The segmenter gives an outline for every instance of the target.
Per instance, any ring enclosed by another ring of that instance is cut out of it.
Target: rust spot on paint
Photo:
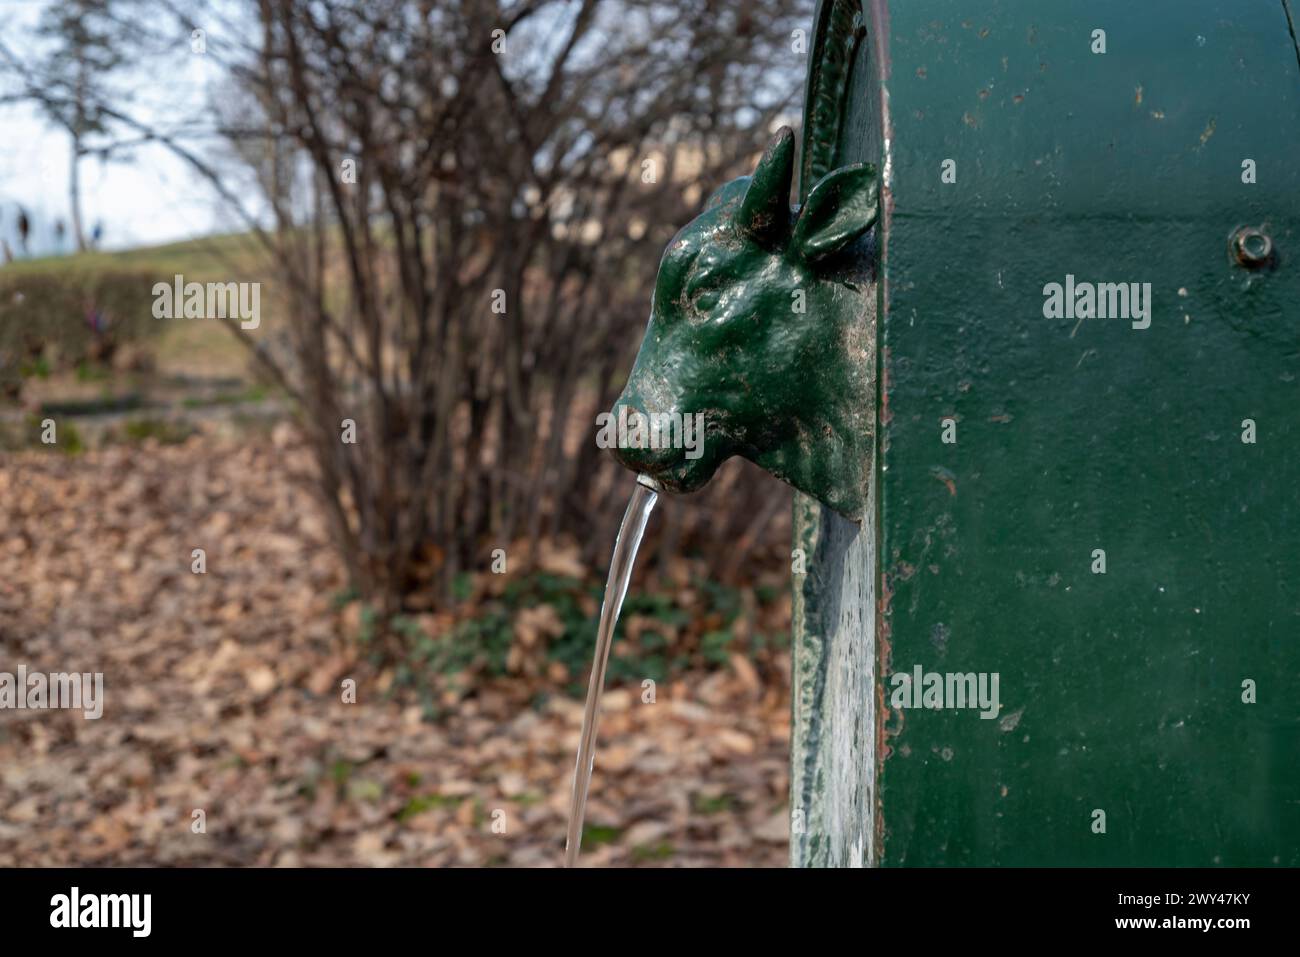
[[[881,594],[877,604],[877,656],[879,677],[876,683],[877,697],[877,725],[876,730],[878,763],[882,764],[893,753],[887,739],[901,731],[903,715],[899,712],[897,727],[891,728],[891,720],[894,716],[888,707],[884,691],[885,684],[892,669],[892,646],[890,638],[892,631],[890,620],[893,591],[891,574],[887,572],[881,576]]]
[[[1201,134],[1199,141],[1202,148],[1214,134],[1216,127],[1216,118],[1211,117],[1205,129]]]
[[[1143,99],[1143,87],[1139,84],[1135,90],[1135,106],[1141,106]]]
[[[927,69],[923,66],[921,66],[916,69],[916,76],[921,79],[926,79],[927,75]]]
[[[877,743],[876,762],[877,768],[876,785],[874,789],[875,808],[874,819],[874,831],[875,857],[877,865],[882,862],[885,848],[885,840],[884,809],[880,784],[885,759],[889,753],[889,747],[884,742],[885,735],[884,728],[883,713],[880,709],[884,707],[884,697],[883,682],[877,681],[878,708],[877,713]]]
[[[883,778],[885,761],[894,753],[889,740],[902,732],[904,721],[904,711],[890,712],[884,687],[892,670],[891,624],[890,619],[893,594],[892,573],[886,572],[881,575],[880,594],[877,605],[877,658],[879,674],[876,684],[876,751],[877,783],[875,789],[875,840],[877,865],[883,860],[885,827],[881,782]],[[906,754],[906,746],[900,749],[900,754]]]
[[[886,571],[881,577],[881,593],[877,603],[877,657],[880,670],[880,679],[877,683],[877,688],[880,694],[878,713],[880,717],[878,729],[878,743],[882,757],[888,755],[889,751],[886,739],[890,733],[886,731],[891,714],[883,697],[884,684],[892,670],[892,646],[891,642],[892,628],[891,622],[893,593],[892,574]],[[902,714],[898,716],[901,727]]]
[[[1015,94],[1012,98],[1013,103],[1018,105],[1022,103],[1025,98],[1023,94]]]
[[[880,783],[884,773],[884,763],[894,752],[888,740],[901,732],[904,718],[902,712],[898,712],[896,725],[888,705],[885,686],[892,669],[891,617],[894,592],[891,573],[885,571],[880,578],[880,595],[877,602],[877,665],[879,670],[875,686],[877,701],[875,735],[875,760],[877,770],[875,792],[874,836],[877,864],[882,860],[884,852],[884,812]]]
[[[892,577],[887,571],[881,578],[881,594],[878,600],[878,635],[880,646],[880,661],[883,674],[887,673],[892,665],[892,653],[890,638],[892,632],[890,618],[892,611],[892,602],[893,596]]]
[[[932,466],[930,470],[931,475],[946,486],[951,496],[955,497],[957,493],[955,480],[956,478],[955,474],[949,470],[940,466]]]
[[[876,755],[878,755],[878,765],[883,766],[886,761],[893,756],[893,746],[888,740],[901,735],[904,722],[904,710],[893,711],[889,710],[889,702],[885,689],[885,683],[888,679],[889,672],[881,672],[880,680],[876,682],[876,712],[879,716],[876,726]]]
[[[884,681],[883,676],[881,681],[877,682],[877,708],[879,717],[877,727],[877,752],[879,763],[883,764],[893,753],[892,748],[888,741],[889,737],[896,732],[890,730],[889,725],[892,714],[887,705],[887,701],[884,689]]]

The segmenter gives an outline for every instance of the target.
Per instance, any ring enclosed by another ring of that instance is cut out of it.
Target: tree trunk
[[[70,166],[70,215],[74,237],[79,253],[87,250],[80,206],[79,160],[81,154],[80,137],[74,134],[72,138],[72,148]]]

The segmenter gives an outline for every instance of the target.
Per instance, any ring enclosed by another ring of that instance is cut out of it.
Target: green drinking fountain
[[[722,186],[667,248],[658,274],[646,336],[614,415],[703,414],[704,446],[694,458],[679,449],[623,446],[613,454],[659,491],[688,493],[702,486],[722,461],[739,454],[795,488],[790,861],[797,866],[954,865],[1300,865],[1300,269],[1300,67],[1290,1],[1188,0],[1178,4],[821,0],[814,16],[801,142],[781,129],[750,176]]]

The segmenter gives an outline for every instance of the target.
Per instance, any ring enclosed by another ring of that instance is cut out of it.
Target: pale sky
[[[83,221],[88,235],[97,220],[104,225],[102,248],[113,249],[155,244],[240,228],[237,223],[216,215],[216,204],[202,180],[162,146],[140,147],[133,161],[102,164],[97,158],[81,160]],[[15,202],[24,205],[32,222],[31,255],[54,252],[53,221],[60,217],[68,228],[64,242],[66,249],[71,247],[68,190],[70,150],[68,135],[47,123],[33,107],[23,104],[0,106],[0,232],[17,254]],[[200,112],[208,101],[206,77],[214,72],[197,56],[178,57],[175,71],[144,84],[141,101],[132,105],[132,112],[151,123]],[[34,0],[0,0],[0,25],[8,46],[21,56],[31,47],[25,37],[45,4]]]

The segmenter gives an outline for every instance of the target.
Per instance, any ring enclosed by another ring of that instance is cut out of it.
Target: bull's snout
[[[615,404],[601,430],[602,444],[609,448],[617,460],[628,469],[651,478],[663,489],[679,493],[696,491],[709,480],[726,456],[715,433],[710,433],[706,416],[702,413],[666,411],[645,400],[630,382]]]

